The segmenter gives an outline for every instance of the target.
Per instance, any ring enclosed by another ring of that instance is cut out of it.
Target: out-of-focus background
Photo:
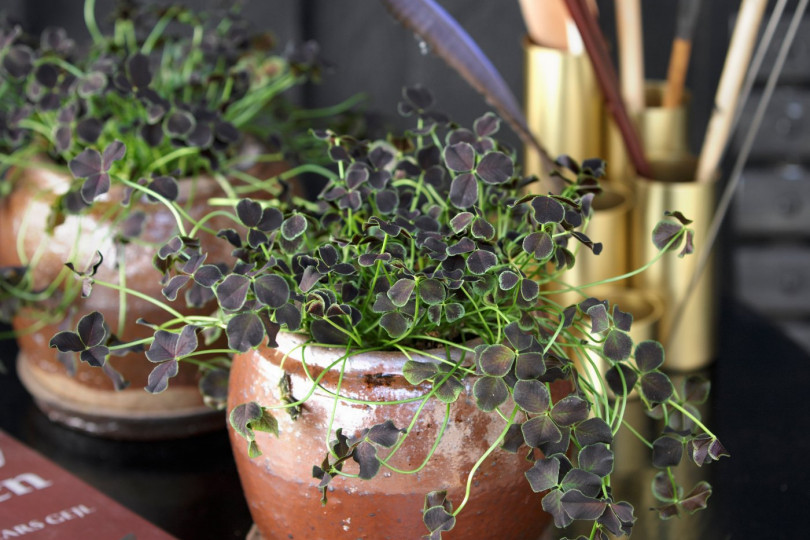
[[[810,352],[810,78],[810,16],[803,23],[754,146],[719,244],[718,288],[722,303],[720,363],[715,367],[714,424],[734,457],[712,466],[716,474],[713,517],[719,523],[717,536],[684,534],[670,538],[796,538],[805,527],[798,525],[807,475],[799,455],[810,450],[806,432],[795,427],[802,400],[792,393],[807,381]],[[466,126],[490,108],[474,90],[392,18],[377,0],[251,0],[244,2],[248,20],[258,28],[272,30],[280,44],[315,39],[330,66],[321,83],[305,86],[295,98],[308,107],[329,106],[360,92],[367,97],[363,105],[373,130],[402,125],[395,112],[403,86],[422,83],[434,91],[438,108]],[[25,399],[19,389],[0,394],[0,426],[25,434],[26,442],[36,447],[64,447],[62,464],[101,485],[141,513],[177,534],[191,530],[190,521],[207,519],[205,515],[173,516],[147,497],[146,480],[160,485],[162,457],[141,453],[136,446],[110,441],[95,443],[60,427],[53,427],[35,411],[20,415]],[[525,28],[517,0],[440,0],[440,4],[472,35],[518,96],[523,101]],[[689,140],[692,150],[698,152],[705,132],[739,0],[705,0],[696,32],[687,83],[691,95]],[[209,524],[210,538],[243,538],[249,522],[230,463],[208,468],[194,448],[229,455],[225,439],[208,436],[191,441],[173,442],[158,452],[196,456],[183,463],[186,477],[174,491],[169,484],[160,489],[170,501],[181,501],[192,493],[200,500],[207,489],[234,495],[219,511],[233,517],[230,523]],[[2,0],[0,7],[34,34],[51,25],[64,26],[77,41],[86,36],[80,0]],[[642,1],[646,78],[663,79],[666,75],[677,5],[675,0]],[[757,347],[773,358],[775,387],[768,391],[755,384],[761,367],[752,363],[733,364],[736,356]],[[601,0],[599,4],[601,26],[612,49],[616,50],[613,2]],[[738,131],[745,133],[768,73],[761,73]],[[767,400],[780,395],[785,404],[770,408],[769,417],[748,400]],[[90,467],[74,454],[83,454],[94,443],[101,467]],[[102,24],[115,5],[114,0],[97,0],[97,15]],[[772,445],[762,441],[801,431],[805,437]],[[741,139],[737,136],[721,169],[727,175]],[[135,492],[104,479],[109,473],[130,482]],[[13,345],[0,343],[4,363],[13,363]],[[505,128],[501,132],[507,143],[522,147],[516,135]],[[130,467],[153,471],[151,481],[138,472],[119,476]],[[184,0],[193,7],[211,5],[204,0]],[[755,455],[745,448],[749,443],[760,444]],[[771,68],[776,50],[772,50],[764,69]],[[789,390],[780,386],[785,378],[794,381]]]

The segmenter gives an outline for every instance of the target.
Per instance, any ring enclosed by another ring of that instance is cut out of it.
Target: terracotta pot
[[[451,408],[447,429],[430,462],[417,474],[392,473],[383,467],[373,479],[335,478],[329,488],[327,505],[321,506],[317,480],[312,477],[312,465],[320,465],[326,454],[325,442],[335,436],[327,431],[334,400],[320,390],[311,395],[296,422],[284,411],[274,411],[279,423],[280,437],[257,432],[257,443],[264,454],[257,458],[248,458],[246,441],[231,429],[230,434],[239,473],[255,524],[264,539],[414,539],[428,533],[421,518],[425,495],[432,490],[446,490],[455,509],[462,502],[469,470],[501,432],[506,423],[495,414],[482,413],[473,402],[471,383]],[[473,478],[471,500],[459,515],[454,529],[443,536],[450,539],[538,539],[552,521],[541,509],[541,495],[532,492],[523,474],[530,466],[524,447],[517,455],[498,449],[486,460]],[[235,356],[229,382],[229,410],[241,403],[255,401],[267,407],[280,404],[279,381],[285,371],[290,375],[291,393],[295,398],[304,397],[312,386],[301,363],[303,336],[281,333],[277,350],[264,347]],[[396,351],[357,354],[346,362],[340,394],[355,399],[373,401],[403,400],[423,395],[430,387],[410,385],[400,374],[406,357]],[[340,428],[351,437],[362,429],[389,419],[399,428],[408,426],[421,402],[392,406],[338,403],[332,428]],[[391,461],[398,468],[412,470],[420,466],[434,443],[445,416],[445,406],[431,399],[421,412],[406,441]],[[344,349],[308,347],[302,351],[310,374],[315,377],[342,355]],[[326,389],[335,390],[340,369],[333,366],[321,382]],[[349,459],[343,471],[357,473],[357,464]]]
[[[197,387],[199,375],[196,366],[183,365],[167,391],[153,396],[143,389],[153,365],[142,353],[111,359],[111,364],[132,384],[124,391],[115,391],[111,381],[101,370],[78,361],[75,377],[69,377],[55,350],[48,347],[49,339],[59,330],[74,330],[79,316],[95,310],[102,312],[111,331],[126,340],[149,336],[152,329],[135,323],[139,317],[155,324],[170,318],[166,312],[151,303],[133,296],[127,296],[126,320],[119,334],[119,292],[96,285],[89,298],[83,299],[75,293],[76,280],[70,274],[65,282],[73,285],[73,299],[63,286],[45,302],[20,312],[13,322],[19,345],[18,367],[21,379],[38,404],[52,419],[88,432],[111,437],[140,439],[174,437],[220,428],[224,423],[223,414],[204,405]],[[148,215],[140,241],[127,244],[121,253],[113,240],[118,227],[108,218],[120,203],[122,191],[112,191],[86,214],[68,217],[49,234],[46,225],[54,200],[68,189],[69,179],[63,175],[43,168],[24,170],[10,195],[0,200],[0,236],[17,239],[17,244],[7,244],[0,253],[0,266],[21,265],[20,250],[26,262],[31,261],[35,291],[53,282],[68,260],[80,269],[86,268],[98,250],[105,258],[96,276],[100,280],[119,283],[118,261],[124,259],[126,286],[166,302],[161,292],[160,275],[151,264],[155,249],[142,243],[160,244],[176,233],[173,217],[162,205],[133,202]],[[192,216],[201,217],[207,210],[204,201],[220,192],[213,179],[182,180],[179,201],[187,201],[193,188],[195,202],[186,208]],[[203,236],[202,241],[211,252],[208,261],[227,260],[231,248],[222,240]],[[170,305],[189,313],[182,296]],[[212,228],[233,224],[212,220],[206,224]],[[56,307],[60,304],[69,306],[66,320],[64,311]]]

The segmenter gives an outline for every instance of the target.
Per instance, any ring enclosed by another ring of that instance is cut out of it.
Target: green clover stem
[[[698,418],[685,408],[673,400],[669,400],[668,404],[680,412],[685,416],[691,420],[701,429],[708,435],[714,439],[718,439],[718,437],[707,428]]]
[[[468,475],[465,490],[465,495],[462,501],[452,514],[455,517],[460,513],[469,501],[473,478],[475,473],[491,453],[501,445],[519,410],[519,407],[515,406],[506,425],[500,434],[494,442],[480,457],[473,466]]]

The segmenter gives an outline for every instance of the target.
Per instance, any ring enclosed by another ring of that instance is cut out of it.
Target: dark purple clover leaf
[[[494,151],[486,154],[480,161],[476,168],[476,172],[483,181],[488,184],[495,185],[502,184],[511,179],[514,174],[514,164],[511,158],[500,152]]]
[[[707,500],[712,493],[711,487],[709,483],[704,481],[701,481],[685,496],[680,501],[681,508],[689,514],[692,514],[707,507]]]
[[[605,443],[601,442],[584,446],[580,451],[578,457],[578,465],[581,469],[594,474],[600,477],[604,477],[608,475],[613,471],[614,455]]]
[[[473,392],[478,408],[485,412],[492,411],[505,402],[509,395],[508,387],[501,377],[495,377],[485,376],[477,379],[473,387]]]
[[[466,265],[470,272],[477,275],[481,275],[487,272],[491,268],[495,266],[498,262],[496,255],[488,250],[478,249],[469,254],[466,261]]]
[[[677,257],[682,258],[687,255],[694,253],[694,231],[688,229],[685,235],[685,241],[683,249],[679,253]]]
[[[223,309],[231,311],[239,310],[245,303],[251,283],[249,278],[240,274],[229,274],[221,283],[215,287],[214,291],[220,305]]]
[[[181,138],[190,134],[196,125],[196,121],[193,115],[186,111],[180,110],[176,110],[165,117],[163,121],[163,128],[168,136],[175,138]]]
[[[575,426],[574,431],[577,440],[582,447],[593,445],[597,443],[611,444],[613,441],[613,435],[609,425],[602,419],[597,417],[593,417],[586,420]]]
[[[515,357],[515,352],[510,348],[500,344],[495,344],[482,347],[476,350],[476,361],[481,370],[484,374],[496,377],[503,377],[511,370]]]
[[[628,503],[623,501],[616,503],[608,503],[604,513],[596,520],[601,524],[611,533],[616,536],[628,535],[629,536],[632,530],[632,526],[636,519],[633,514],[634,508]]]
[[[452,530],[455,525],[456,517],[450,513],[452,510],[452,506],[448,507],[445,503],[434,506],[427,507],[427,501],[423,514],[423,521],[430,532],[429,536],[430,540],[437,540],[441,538],[441,532]]]
[[[532,490],[537,493],[556,487],[559,483],[560,463],[559,458],[555,457],[548,458],[537,460],[532,467],[525,474]]]
[[[729,456],[729,453],[719,440],[708,435],[702,434],[689,441],[689,445],[690,455],[692,459],[698,466],[718,460],[721,456]]]
[[[463,305],[459,303],[449,303],[444,305],[445,313],[445,317],[448,323],[452,323],[464,317],[466,311]]]
[[[271,308],[278,308],[287,303],[290,298],[290,287],[286,280],[280,276],[271,274],[260,276],[254,280],[254,291],[257,299],[263,304]]]
[[[169,379],[177,375],[179,370],[179,362],[176,360],[170,360],[158,364],[153,368],[148,377],[146,391],[153,394],[161,393],[167,389],[169,384]]]
[[[467,211],[456,214],[450,221],[450,226],[455,234],[460,234],[469,227],[472,222],[474,218],[473,214]]]
[[[150,84],[152,77],[148,57],[140,53],[135,53],[127,62],[127,69],[130,82],[136,87],[140,89],[145,89]]]
[[[201,394],[207,404],[225,405],[227,398],[227,392],[229,373],[227,369],[209,369],[201,378],[198,386]]]
[[[430,379],[439,373],[438,366],[431,362],[420,362],[412,360],[407,360],[402,369],[403,376],[410,384],[415,385]]]
[[[391,338],[398,338],[406,334],[410,326],[411,321],[403,315],[397,312],[392,312],[386,313],[380,318],[380,326],[384,328]]]
[[[521,329],[519,323],[513,321],[504,328],[504,332],[509,342],[513,348],[519,351],[525,350],[532,345],[532,335]]]
[[[262,218],[262,207],[259,203],[250,199],[241,199],[236,206],[237,215],[244,226],[251,228],[257,227]]]
[[[88,348],[80,352],[80,359],[85,362],[94,367],[101,367],[105,364],[110,352],[108,347],[101,345],[97,345]]]
[[[550,415],[554,422],[560,426],[570,426],[586,419],[589,413],[589,407],[588,402],[577,396],[569,395],[555,403],[551,411]]]
[[[562,502],[563,492],[558,489],[552,489],[542,498],[541,505],[543,510],[552,515],[556,528],[564,528],[570,525],[573,522],[573,518],[564,510]]]
[[[664,468],[677,466],[680,462],[683,454],[684,445],[682,440],[668,435],[660,437],[653,442],[652,455],[652,462],[655,467],[660,468]]]
[[[674,389],[669,377],[661,371],[656,370],[642,374],[641,379],[641,392],[647,400],[653,403],[663,403],[672,396]]]
[[[245,352],[260,345],[265,336],[265,326],[261,318],[256,313],[250,312],[245,312],[233,316],[228,322],[226,329],[229,348],[241,352]]]
[[[681,242],[682,233],[684,226],[669,220],[661,220],[655,227],[652,233],[652,239],[655,246],[660,250],[676,251],[679,247]]]
[[[97,141],[101,134],[103,129],[103,123],[99,119],[90,117],[80,120],[76,125],[76,134],[82,141],[89,144],[93,144]]]
[[[373,443],[377,444],[386,448],[392,447],[398,440],[401,433],[406,433],[405,429],[396,428],[396,427],[391,420],[387,420],[380,424],[377,424],[371,427],[366,435],[366,438]]]
[[[605,357],[615,362],[624,361],[630,356],[632,349],[633,341],[627,333],[617,329],[613,329],[608,334],[603,345],[603,352]]]
[[[559,223],[563,220],[565,213],[563,205],[553,198],[546,196],[537,196],[531,200],[531,205],[534,212],[534,217],[537,222],[541,224],[554,223]]]
[[[636,364],[642,372],[647,372],[655,370],[661,366],[664,362],[664,348],[659,342],[651,340],[648,340],[638,343],[635,350],[635,355]]]
[[[542,376],[546,371],[546,367],[543,354],[539,352],[525,352],[517,355],[515,363],[515,374],[519,380],[532,380]]]
[[[519,276],[514,272],[510,270],[505,270],[498,275],[498,280],[499,288],[504,291],[510,290],[516,286],[519,280]]]
[[[418,293],[421,300],[429,305],[441,304],[446,299],[446,288],[439,280],[433,279],[424,279],[419,284]]]
[[[549,392],[546,385],[536,380],[519,380],[514,384],[513,397],[514,401],[520,408],[529,413],[544,413],[548,411],[551,401]]]
[[[281,234],[286,240],[291,241],[296,239],[303,235],[307,228],[307,220],[302,214],[296,214],[284,220],[281,226]]]
[[[532,302],[538,298],[539,294],[539,284],[533,280],[528,278],[523,278],[520,282],[520,294],[523,299],[527,302]]]
[[[198,345],[198,341],[196,333],[196,327],[192,326],[185,326],[179,333],[162,330],[155,332],[154,339],[146,353],[147,359],[155,363],[159,363],[178,359],[190,354],[196,350]]]
[[[464,391],[465,387],[455,376],[450,376],[443,380],[443,375],[437,375],[434,379],[434,383],[435,397],[444,403],[449,404],[455,402],[463,391]]]
[[[59,351],[64,353],[73,352],[80,352],[85,350],[85,346],[78,334],[70,331],[61,331],[54,335],[50,340],[49,345],[51,348],[55,348]]]
[[[589,497],[594,497],[598,495],[602,486],[602,479],[597,475],[579,468],[571,468],[564,476],[560,483],[560,487],[564,491],[576,490]]]
[[[615,364],[605,372],[605,378],[610,389],[617,395],[622,396],[630,393],[638,379],[638,374],[629,366],[625,364]]]
[[[376,454],[377,450],[375,446],[368,442],[364,441],[358,444],[353,453],[352,457],[359,465],[359,476],[361,479],[368,480],[372,479],[380,469],[381,463]]]
[[[84,345],[89,348],[105,343],[109,335],[109,331],[104,321],[103,315],[98,312],[93,312],[80,319],[77,327],[78,335]]]
[[[171,278],[168,284],[162,289],[162,293],[168,300],[172,301],[176,300],[178,294],[181,288],[191,280],[190,276],[184,275],[178,275]]]
[[[175,201],[179,194],[179,187],[177,181],[172,176],[155,176],[147,186],[149,190],[150,190],[169,201]],[[147,193],[147,197],[150,201],[155,202],[159,200],[152,195]]]
[[[478,217],[472,222],[471,231],[474,237],[478,239],[489,240],[493,239],[495,235],[495,227],[482,217]]]
[[[279,432],[277,420],[266,409],[256,402],[251,402],[237,405],[231,412],[229,416],[229,423],[235,432],[247,440],[249,444],[248,451],[249,457],[253,458],[258,457],[261,453],[255,443],[255,435],[254,431],[262,431],[271,433],[278,437]]]
[[[603,303],[592,305],[587,311],[587,315],[591,318],[592,327],[591,328],[591,332],[597,334],[606,331],[610,327],[607,311]]]
[[[473,127],[475,134],[479,137],[484,137],[491,136],[499,130],[500,126],[500,118],[492,112],[488,112],[474,121]]]
[[[397,307],[402,307],[406,305],[410,299],[416,285],[416,281],[408,278],[401,278],[391,286],[387,292],[387,296],[391,302]]]
[[[503,440],[501,447],[503,450],[515,454],[525,442],[523,436],[520,424],[512,424],[508,428]]]
[[[615,326],[619,329],[626,332],[630,332],[632,325],[633,319],[633,315],[630,313],[621,311],[617,305],[613,305],[613,317]]]
[[[465,253],[469,253],[475,250],[476,246],[475,242],[468,237],[464,237],[454,244],[446,248],[446,253],[451,256],[464,254]]]
[[[572,519],[579,520],[595,520],[602,515],[607,505],[606,501],[602,501],[586,495],[577,489],[573,489],[564,493],[560,500],[563,509]]]
[[[538,448],[546,444],[559,442],[562,438],[562,433],[559,428],[549,416],[545,414],[541,414],[530,419],[524,422],[521,427],[524,439],[527,445],[533,448]]]
[[[444,150],[443,156],[446,166],[453,171],[462,173],[472,171],[475,164],[475,150],[469,143],[461,142],[447,146]]]
[[[467,173],[463,173],[453,178],[450,187],[448,197],[450,201],[455,207],[463,210],[472,207],[478,200],[478,183],[474,175]]]
[[[522,247],[525,252],[532,255],[537,261],[544,261],[550,258],[554,252],[554,243],[550,235],[541,231],[539,232],[534,232],[526,236],[523,241]]]

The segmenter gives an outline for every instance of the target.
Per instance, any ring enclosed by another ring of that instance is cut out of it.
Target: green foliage
[[[699,466],[726,453],[700,420],[692,403],[705,398],[706,387],[696,380],[677,390],[661,368],[665,352],[657,342],[634,343],[630,335],[632,316],[602,300],[588,297],[570,307],[557,304],[547,284],[561,280],[581,248],[598,253],[602,246],[581,232],[591,218],[591,206],[605,163],[595,159],[580,164],[563,156],[558,163],[565,187],[560,194],[526,194],[536,179],[520,176],[514,152],[494,140],[499,122],[485,114],[470,130],[455,125],[433,110],[431,93],[420,87],[406,90],[400,109],[414,116],[417,124],[404,135],[377,141],[360,140],[325,130],[315,131],[336,172],[323,171],[327,181],[315,205],[298,201],[232,198],[234,227],[220,231],[218,237],[234,246],[234,261],[212,261],[191,235],[174,237],[163,246],[162,279],[166,284],[182,278],[172,295],[191,285],[206,290],[219,306],[214,318],[179,318],[157,330],[148,347],[157,347],[159,367],[194,355],[191,336],[214,327],[226,333],[232,349],[244,352],[264,342],[273,347],[279,330],[309,335],[308,345],[341,345],[350,351],[417,350],[438,344],[448,350],[447,358],[408,358],[401,375],[429,398],[448,406],[470,387],[476,406],[503,419],[504,432],[473,468],[465,499],[455,508],[441,491],[426,496],[423,518],[432,539],[451,529],[467,501],[473,477],[484,458],[499,448],[515,453],[524,447],[534,464],[526,477],[559,527],[576,520],[590,520],[598,535],[630,533],[635,518],[631,504],[617,500],[610,486],[614,460],[613,437],[624,421],[622,402],[634,387],[647,407],[667,422],[667,433],[650,444],[653,462],[666,472],[680,460],[685,450]],[[369,479],[388,466],[387,459],[406,438],[418,435],[387,421],[351,435],[329,425],[330,444],[325,459],[312,469],[325,504],[330,480],[340,475]],[[245,404],[232,412],[231,425],[248,440],[250,454],[257,452],[253,430],[277,425],[259,404]],[[610,367],[604,378],[594,380],[573,361],[589,354],[601,355]],[[691,233],[680,217],[663,229],[661,250],[670,250]],[[659,490],[667,507],[699,508],[704,490],[683,497]],[[280,408],[306,407],[306,396],[291,397],[282,382]],[[551,384],[557,382],[569,389],[565,397],[552,401]],[[84,347],[89,343],[80,335],[65,341],[65,347]],[[344,471],[350,460],[355,472]]]

